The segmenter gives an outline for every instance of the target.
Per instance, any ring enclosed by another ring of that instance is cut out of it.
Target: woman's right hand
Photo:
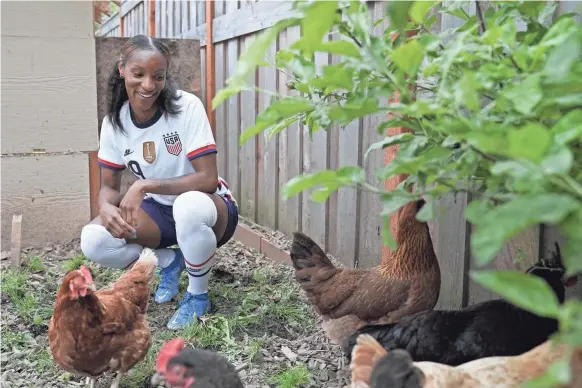
[[[134,228],[123,219],[120,208],[108,203],[106,203],[101,206],[100,211],[100,217],[103,225],[114,237],[119,238],[123,238],[130,239],[134,234]]]

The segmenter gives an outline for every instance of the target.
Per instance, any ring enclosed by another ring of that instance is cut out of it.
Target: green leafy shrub
[[[389,127],[408,127],[412,132],[388,137],[370,147],[366,153],[381,152],[389,145],[400,144],[395,160],[375,172],[380,181],[402,173],[410,175],[397,189],[388,192],[365,180],[365,174],[359,166],[342,166],[337,170],[326,170],[294,177],[284,187],[283,196],[288,197],[310,188],[315,188],[310,197],[315,201],[325,201],[333,191],[345,186],[371,191],[381,196],[383,208],[382,216],[387,217],[407,203],[422,196],[428,201],[417,217],[426,221],[434,217],[434,202],[446,193],[469,192],[473,200],[466,208],[465,217],[472,224],[471,249],[480,266],[489,263],[509,239],[532,226],[540,224],[555,225],[568,240],[562,251],[568,276],[582,271],[582,92],[582,29],[571,13],[555,17],[556,2],[497,1],[477,4],[475,15],[470,16],[463,8],[468,2],[455,1],[446,6],[439,2],[417,1],[394,1],[386,3],[386,16],[391,22],[381,35],[373,34],[365,1],[299,1],[294,3],[298,16],[281,21],[258,36],[241,56],[237,70],[213,101],[214,108],[232,95],[247,89],[259,90],[245,82],[258,65],[264,65],[265,51],[282,29],[295,25],[301,25],[302,35],[289,49],[277,51],[275,66],[295,78],[288,85],[296,94],[275,97],[272,102],[241,135],[241,144],[265,130],[270,137],[298,120],[312,131],[329,129],[332,124],[345,125],[358,118],[380,112],[390,113],[392,118],[379,124],[376,130],[383,135]],[[582,346],[582,304],[574,299],[560,307],[548,286],[532,276],[512,271],[482,271],[471,273],[473,279],[518,305],[541,315],[557,318],[561,324],[557,339]],[[550,367],[546,376],[536,382],[545,386],[570,380],[568,360],[561,360]],[[454,30],[431,32],[438,12],[460,17],[464,23]],[[314,52],[326,52],[340,56],[340,63],[327,65],[316,71]],[[394,248],[395,243],[386,226],[383,232],[384,243]],[[400,92],[400,103],[383,103],[396,92]],[[325,38],[332,32],[340,33],[341,39],[329,41]]]

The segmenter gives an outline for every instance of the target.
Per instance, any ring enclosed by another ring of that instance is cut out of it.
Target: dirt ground
[[[150,304],[149,318],[154,337],[154,343],[146,359],[121,380],[124,387],[149,387],[157,353],[162,343],[176,336],[183,336],[190,345],[216,350],[227,357],[239,370],[245,387],[254,388],[279,387],[283,388],[304,387],[345,387],[349,382],[349,369],[339,347],[329,342],[323,333],[317,315],[292,277],[292,268],[272,262],[257,252],[235,241],[231,241],[217,251],[217,261],[211,277],[210,291],[213,304],[211,315],[204,323],[178,332],[167,330],[165,324],[175,309],[186,287],[187,280],[186,273],[182,275],[181,291],[176,300],[164,305]],[[89,265],[93,269],[97,288],[106,286],[119,277],[120,271],[101,268],[89,263],[80,252],[78,239],[69,243],[49,245],[42,249],[25,249],[23,253],[26,263],[19,272],[8,270],[8,260],[2,260],[1,324],[2,337],[1,378],[3,387],[72,387],[85,386],[81,379],[66,373],[55,364],[49,351],[47,341],[48,322],[52,313],[56,292],[65,273],[81,264]],[[287,249],[290,243],[283,234],[260,231],[274,244]],[[108,387],[112,377],[106,376],[98,380],[97,387]]]

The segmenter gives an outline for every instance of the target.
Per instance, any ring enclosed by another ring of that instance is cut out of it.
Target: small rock
[[[281,351],[290,361],[295,362],[297,359],[297,354],[295,353],[290,349],[286,346],[282,346],[281,349]]]

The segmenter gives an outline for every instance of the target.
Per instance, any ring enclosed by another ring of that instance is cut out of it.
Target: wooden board
[[[279,140],[279,182],[281,186],[300,173],[301,169],[301,134],[298,124],[294,123],[280,133]],[[284,200],[280,197],[279,206],[279,212],[278,217],[280,230],[290,236],[295,231],[301,230],[302,194]],[[300,26],[294,26],[280,33],[280,48],[286,48],[300,37]],[[287,87],[288,78],[285,74],[279,73],[279,93],[286,94],[290,93]]]
[[[360,193],[360,212],[359,251],[356,258],[359,268],[369,268],[380,264],[381,260],[382,243],[381,232],[383,225],[380,215],[382,208],[380,198],[377,194],[366,192]],[[376,128],[379,123],[385,120],[385,115],[381,113],[364,117],[362,122],[363,126],[362,135],[361,153],[364,155],[370,145],[381,140],[385,137],[378,133]],[[369,154],[367,160],[362,159],[362,168],[364,168],[366,175],[366,180],[370,183],[381,188],[384,184],[376,178],[376,169],[384,167],[384,155],[382,151],[378,150]],[[370,21],[373,23],[385,14],[384,4],[376,2],[369,5],[369,9]],[[374,28],[373,34],[380,37],[389,23],[386,20]],[[387,105],[387,101],[384,98],[379,104]]]
[[[48,242],[66,241],[79,236],[81,229],[90,219],[89,188],[89,170],[87,166],[87,155],[79,153],[68,155],[19,156],[2,157],[1,222],[1,246],[10,247],[12,215],[22,215],[22,246],[42,246]]]
[[[327,202],[323,203],[312,201],[310,197],[312,190],[306,190],[302,196],[302,231],[309,236],[325,250],[327,247]],[[303,170],[304,173],[312,173],[326,169],[328,165],[327,133],[325,129],[321,129],[315,132],[310,136],[310,130],[308,126],[302,126]],[[315,61],[316,71],[321,75],[323,71],[323,66],[329,64],[329,55],[318,51],[315,55]]]
[[[28,38],[33,37],[47,39],[59,38],[74,39],[84,38],[89,40],[93,38],[93,11],[92,2],[79,1],[75,2],[63,1],[59,2],[43,1],[4,1],[2,5],[2,45],[6,37]],[[69,62],[68,66],[75,64]],[[54,53],[55,58],[60,58]],[[4,68],[2,72],[4,78]]]
[[[6,36],[3,25],[1,50],[2,56],[2,74],[1,85],[3,97],[2,104],[2,154],[13,153],[30,153],[38,149],[47,152],[87,151],[97,147],[97,138],[93,128],[97,108],[95,100],[95,56],[93,39],[80,38],[51,38],[16,36]],[[63,72],[63,63],[67,63],[67,71]]]
[[[275,229],[277,228],[277,208],[279,200],[279,182],[278,135],[268,140],[267,137],[267,131],[258,135],[259,153],[259,162],[257,186],[258,190],[257,222],[263,226]],[[259,88],[277,93],[277,70],[272,67],[261,67],[259,70]],[[272,96],[266,93],[259,93],[259,112],[264,111],[270,104]],[[274,58],[276,51],[276,41],[269,48],[266,55],[269,62],[274,64]]]
[[[241,186],[241,193],[239,202],[241,215],[245,216],[254,221],[256,220],[256,193],[257,171],[257,138],[252,138],[240,147],[240,166],[241,182],[244,182]],[[241,132],[255,124],[256,110],[256,92],[252,91],[245,91],[241,93],[240,101],[241,121]],[[242,53],[252,37],[241,38],[242,42]],[[255,81],[255,73],[253,73],[248,81],[253,85]]]
[[[218,172],[221,177],[225,177],[227,166],[227,156],[228,158],[227,145],[226,110],[226,104],[221,104],[216,109],[215,115],[216,119],[216,141],[218,152],[217,156]],[[217,92],[225,86],[225,58],[225,43],[222,43],[215,45],[215,74],[216,90]]]
[[[227,154],[228,152],[226,175],[225,179],[228,181],[229,187],[236,200],[240,200],[241,191],[240,188],[240,159],[239,155],[240,151],[239,144],[240,126],[241,122],[240,113],[240,95],[238,94],[229,98],[226,106],[227,112]],[[226,57],[227,78],[235,72],[237,64],[239,48],[239,43],[237,38],[227,42]]]

